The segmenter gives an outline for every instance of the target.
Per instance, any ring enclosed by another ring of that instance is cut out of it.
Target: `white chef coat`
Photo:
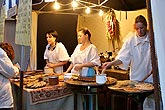
[[[127,69],[130,64],[130,80],[132,80],[141,81],[152,69],[151,62],[150,45],[149,37],[148,32],[146,36],[147,37],[142,38],[137,36],[136,32],[132,33],[129,33],[128,39],[126,40],[121,49],[119,52],[118,56],[115,58],[120,60],[124,63],[123,64],[119,66],[123,69]],[[155,106],[154,99],[152,98],[153,94],[150,96],[146,97],[144,102],[143,105],[143,110],[154,110]],[[153,80],[152,75],[146,79],[145,82],[153,82]]]
[[[57,43],[56,42],[56,46],[54,50],[52,51],[47,49],[50,47],[50,44],[47,45],[44,53],[44,59],[46,59],[51,63],[57,63],[61,61],[68,61],[69,60],[69,56],[65,47],[61,42]],[[58,66],[60,67],[55,67],[54,70],[55,73],[63,73],[63,66]]]
[[[12,108],[13,106],[13,99],[11,85],[9,79],[10,78],[14,76],[15,74],[19,72],[18,68],[15,66],[13,64],[9,58],[8,57],[5,51],[1,48],[0,49],[0,108]]]
[[[86,63],[91,62],[96,66],[100,66],[101,65],[100,62],[100,57],[99,57],[97,49],[95,45],[91,44],[83,50],[81,52],[80,48],[82,44],[78,44],[75,49],[72,55],[71,56],[71,60],[73,65]],[[91,68],[87,67],[83,67],[81,71],[77,72],[79,73],[83,76],[90,76],[93,75],[89,72],[92,72],[92,68],[90,67]],[[74,70],[74,66],[71,71],[73,73],[78,73]]]
[[[138,38],[136,32],[133,33],[129,35],[131,35],[125,42],[119,52],[116,58],[117,59],[121,60],[123,63],[123,64],[119,66],[123,69],[128,69],[129,64],[130,66],[130,80],[133,80],[140,81],[150,72],[152,68],[151,63],[150,47],[150,43],[148,33],[147,33],[146,37],[143,38],[145,39]],[[145,80],[147,82],[151,82],[153,81],[152,74],[150,77]]]

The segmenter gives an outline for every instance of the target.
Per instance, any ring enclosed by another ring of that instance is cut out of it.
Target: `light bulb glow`
[[[104,13],[101,9],[99,12],[99,16],[103,16]]]
[[[56,9],[56,10],[60,9],[60,7],[59,3],[55,1],[54,5],[54,9]]]
[[[72,2],[72,7],[78,7],[78,3],[74,0]]]
[[[54,0],[46,0],[43,2],[54,2]]]
[[[85,11],[88,15],[91,11],[91,10],[88,6]]]

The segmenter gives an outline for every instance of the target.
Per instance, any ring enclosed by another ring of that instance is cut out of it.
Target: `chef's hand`
[[[83,66],[81,65],[83,64],[75,64],[74,66],[74,70],[77,71],[81,70]]]
[[[54,64],[52,63],[47,63],[46,66],[52,68],[54,67]]]
[[[60,74],[63,75],[67,74],[67,72],[63,72],[63,73]]]
[[[19,63],[17,63],[13,65],[16,66],[19,70],[20,68],[20,67]]]
[[[106,63],[103,63],[102,68],[104,71],[107,67],[111,66],[111,62],[105,62]]]

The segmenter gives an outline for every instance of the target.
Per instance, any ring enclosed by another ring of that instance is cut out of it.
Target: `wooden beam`
[[[151,0],[146,0],[147,10],[148,14],[149,28],[150,45],[151,47],[150,46],[151,54],[151,58],[152,68],[153,76],[154,90],[155,106],[155,110],[160,110],[160,102],[161,104],[160,100],[161,102],[160,88],[159,83],[160,85],[159,78],[158,69],[157,64],[158,66],[157,61],[155,49],[154,36],[152,17],[151,4]]]

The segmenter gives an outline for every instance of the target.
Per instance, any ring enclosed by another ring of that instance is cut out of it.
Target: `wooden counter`
[[[105,71],[105,75],[106,73],[108,77],[112,77],[117,79],[120,80],[125,80],[129,79],[129,71],[116,69],[106,69]],[[103,71],[101,70],[103,69],[99,69],[99,72]]]

